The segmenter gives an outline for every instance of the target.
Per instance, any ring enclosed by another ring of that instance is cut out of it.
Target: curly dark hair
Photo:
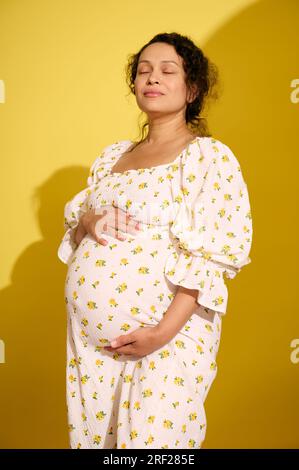
[[[207,109],[210,99],[216,99],[220,96],[217,88],[219,75],[217,67],[189,37],[173,32],[171,33],[162,33],[156,35],[135,54],[131,54],[125,67],[126,81],[130,89],[130,93],[135,94],[134,82],[136,77],[138,63],[140,55],[145,48],[151,44],[158,42],[162,42],[172,45],[183,60],[183,65],[186,75],[186,82],[187,88],[196,85],[197,95],[193,102],[187,104],[185,115],[185,119],[187,126],[195,136],[210,136],[206,117],[201,116],[202,111]],[[141,138],[140,143],[146,136],[145,129],[149,124],[147,119],[141,130]]]

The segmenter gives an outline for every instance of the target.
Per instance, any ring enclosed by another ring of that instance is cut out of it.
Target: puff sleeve
[[[164,273],[171,283],[191,289],[198,289],[197,303],[224,315],[227,309],[228,293],[224,278],[232,279],[240,272],[241,268],[251,262],[249,255],[252,242],[252,221],[248,189],[243,177],[239,162],[229,147],[218,140],[211,138],[204,138],[182,162],[181,189],[181,198],[179,198],[179,208],[170,229],[176,240],[173,250],[166,260]]]
[[[74,196],[71,200],[67,202],[64,208],[64,235],[59,246],[57,254],[59,259],[65,264],[69,264],[73,254],[77,247],[77,246],[74,240],[74,234],[82,214],[88,211],[89,207],[88,205],[89,197],[92,193],[101,176],[101,172],[105,169],[105,165],[102,165],[104,157],[115,145],[115,143],[104,148],[100,156],[95,159],[90,168],[87,180],[87,187],[82,190]]]

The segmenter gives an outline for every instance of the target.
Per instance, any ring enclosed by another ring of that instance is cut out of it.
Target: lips
[[[156,96],[160,96],[163,94],[159,92],[145,92],[144,95],[147,96],[154,96],[152,97]]]

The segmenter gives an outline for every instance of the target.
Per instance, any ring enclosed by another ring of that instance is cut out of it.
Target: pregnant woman
[[[65,205],[65,232],[57,254],[68,267],[65,288],[65,298],[68,318],[67,355],[67,407],[71,448],[184,449],[202,447],[207,427],[204,403],[217,371],[216,358],[220,340],[222,317],[226,314],[228,296],[225,278],[232,279],[251,260],[252,224],[248,193],[238,160],[228,146],[208,134],[205,122],[200,116],[204,103],[216,82],[217,70],[191,40],[176,33],[157,35],[134,56],[128,67],[128,76],[139,107],[147,115],[148,134],[141,141],[121,140],[105,147],[93,163],[87,181],[87,186]]]

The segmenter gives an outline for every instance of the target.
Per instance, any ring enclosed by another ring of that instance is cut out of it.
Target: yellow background
[[[219,67],[222,81],[222,97],[210,110],[210,128],[214,137],[229,145],[239,160],[250,194],[254,230],[251,262],[229,285],[228,313],[224,318],[218,361],[218,374],[206,400],[207,432],[203,448],[280,448],[299,447],[299,364],[291,361],[291,341],[299,336],[298,303],[298,103],[291,101],[291,81],[299,78],[298,60],[299,1],[198,0],[188,1],[166,0],[111,2],[91,0],[0,0],[0,79],[5,83],[5,102],[0,104],[1,208],[1,297],[0,338],[5,342],[5,363],[0,365],[1,393],[0,448],[68,448],[65,395],[66,316],[63,293],[66,268],[57,257],[57,249],[63,233],[63,206],[70,197],[85,187],[89,167],[104,147],[118,140],[138,137],[139,110],[125,83],[124,67],[129,53],[135,52],[157,33],[174,31],[191,37]]]

